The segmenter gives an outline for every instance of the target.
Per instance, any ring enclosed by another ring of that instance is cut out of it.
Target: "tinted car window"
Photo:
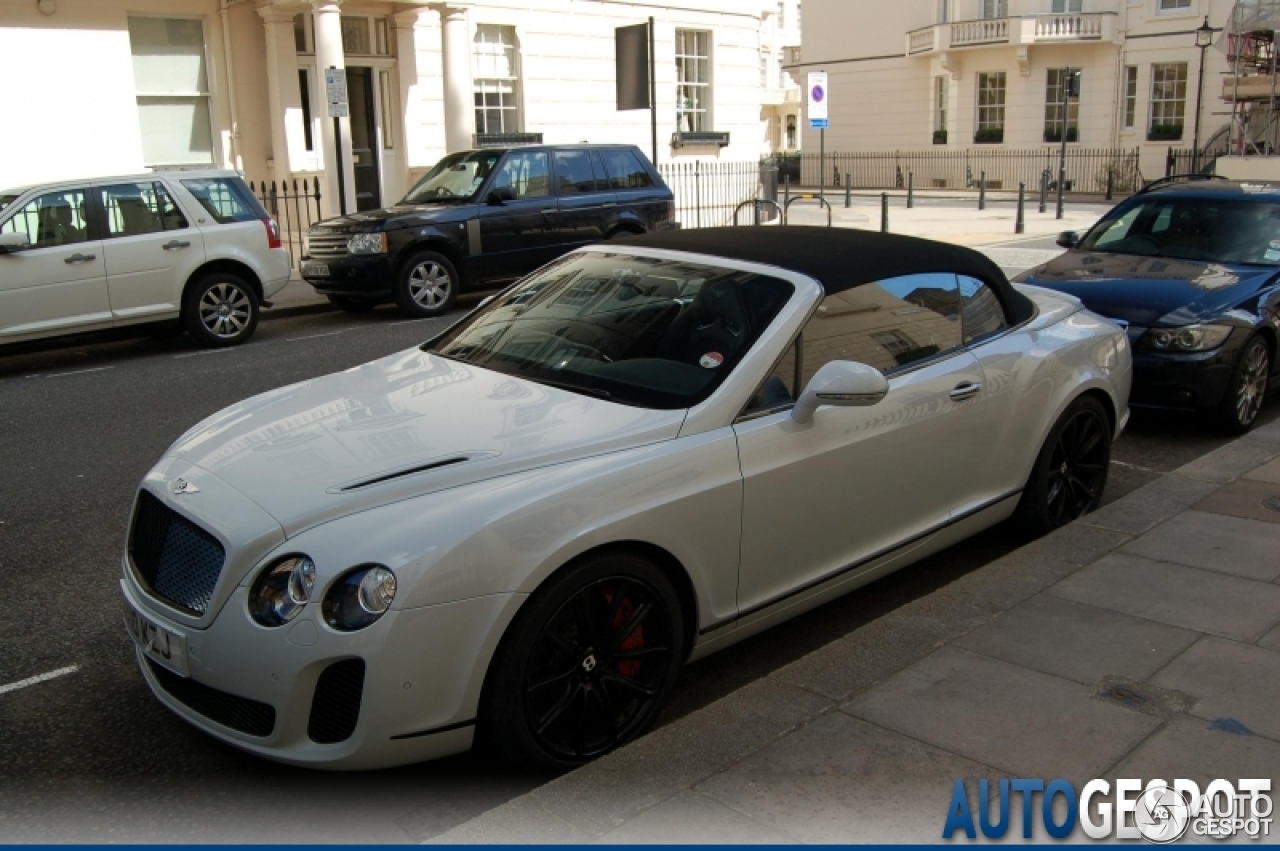
[[[1008,326],[1002,305],[992,289],[981,281],[967,276],[958,276],[962,310],[964,343],[968,344],[979,341],[998,333]]]
[[[502,164],[493,184],[493,189],[512,188],[517,199],[544,197],[550,194],[549,156],[545,151],[510,153]]]
[[[200,178],[181,180],[182,185],[189,191],[216,222],[220,224],[258,220],[266,217],[265,213],[249,191],[247,186],[237,178]]]
[[[601,152],[609,177],[611,189],[624,189],[647,188],[653,186],[653,182],[648,172],[632,151],[625,149],[608,149]]]
[[[1268,202],[1196,197],[1154,197],[1138,203],[1096,226],[1081,243],[1080,249],[1211,262],[1280,266],[1280,205]]]
[[[0,227],[0,232],[26,234],[33,248],[41,248],[79,243],[87,240],[88,234],[85,193],[81,190],[66,190],[42,194],[15,211]]]
[[[559,194],[587,193],[596,191],[596,183],[589,153],[585,151],[563,151],[555,153],[555,164],[557,179],[557,190]]]
[[[184,228],[188,226],[186,219],[178,209],[169,195],[160,184],[147,182],[115,185],[98,189],[100,202],[107,215],[107,235],[112,236],[131,236]]]
[[[734,368],[792,296],[794,286],[781,279],[714,266],[672,260],[594,253],[567,257],[510,290],[437,340],[431,351],[448,358],[624,404],[663,409],[687,408],[707,398]]]

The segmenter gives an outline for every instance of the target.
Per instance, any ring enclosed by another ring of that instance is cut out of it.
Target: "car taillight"
[[[268,217],[261,219],[266,229],[268,241],[268,245],[270,249],[277,249],[282,247],[278,225],[273,219]]]

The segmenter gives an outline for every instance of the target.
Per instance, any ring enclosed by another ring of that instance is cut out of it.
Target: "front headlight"
[[[316,568],[311,559],[305,556],[295,555],[278,561],[261,573],[251,589],[249,597],[250,614],[258,624],[270,627],[279,626],[289,622],[297,616],[308,602],[315,582]]]
[[[1210,350],[1222,345],[1231,334],[1232,326],[1207,324],[1168,328],[1155,328],[1148,330],[1144,336],[1144,340],[1148,348],[1160,351],[1180,351],[1189,352]]]
[[[333,628],[342,631],[355,631],[366,627],[378,620],[389,608],[396,594],[396,580],[394,574],[388,569],[379,565],[367,565],[350,570],[331,586],[322,604],[322,612],[326,622]]]
[[[387,250],[387,241],[385,233],[362,233],[351,236],[348,241],[348,251],[352,254],[385,254]]]

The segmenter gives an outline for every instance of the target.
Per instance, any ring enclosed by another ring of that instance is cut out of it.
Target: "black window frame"
[[[551,179],[555,196],[571,198],[609,190],[607,186],[602,187],[595,168],[591,149],[560,148],[551,150]],[[576,190],[562,193],[560,182],[560,167],[559,160],[562,155],[579,155],[585,157],[586,162],[592,173],[593,188],[588,190]]]

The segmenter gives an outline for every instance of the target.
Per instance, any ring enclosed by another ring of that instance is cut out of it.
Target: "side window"
[[[555,164],[557,179],[557,193],[563,195],[581,193],[588,193],[596,191],[595,177],[588,151],[560,151],[555,153]]]
[[[106,214],[107,232],[109,237],[134,236],[188,227],[188,223],[160,183],[131,183],[98,188],[100,201]]]
[[[26,233],[33,248],[44,248],[85,242],[88,236],[86,205],[86,196],[82,190],[67,190],[48,193],[38,196],[18,210],[0,226],[0,232],[13,233]]]
[[[624,148],[604,150],[602,154],[609,177],[611,189],[628,189],[647,188],[653,186],[653,182],[648,172],[631,151]]]
[[[845,360],[865,363],[889,375],[914,363],[960,347],[962,343],[961,298],[955,274],[919,274],[867,284],[827,296],[801,332],[798,343],[786,353],[747,410],[760,410],[794,400],[821,367],[832,361]]]
[[[958,276],[963,318],[964,343],[967,345],[981,340],[1003,331],[1008,326],[1003,307],[993,290],[981,281],[965,276]]]
[[[550,195],[549,176],[549,158],[545,151],[510,154],[503,163],[493,185],[494,189],[510,187],[514,190],[517,199],[544,197]]]
[[[235,178],[203,178],[182,180],[182,184],[218,224],[258,220],[267,216],[242,181]]]

